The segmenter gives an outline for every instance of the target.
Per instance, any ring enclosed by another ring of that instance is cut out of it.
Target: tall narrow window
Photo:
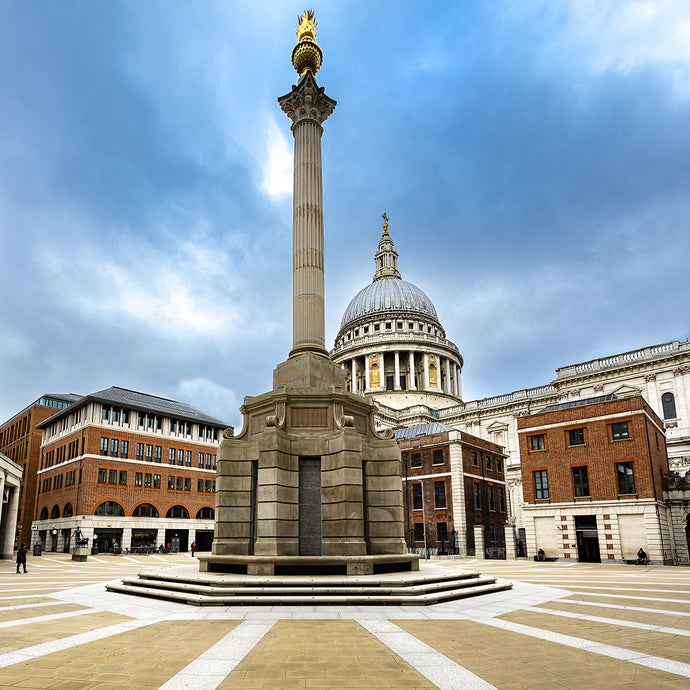
[[[417,482],[412,484],[413,504],[413,510],[420,510],[423,508],[422,485],[421,483]]]
[[[474,483],[473,487],[474,495],[474,506],[476,510],[481,509],[481,491],[479,483]]]
[[[634,494],[635,492],[634,476],[633,471],[633,462],[616,463],[618,486],[619,494]]]
[[[437,481],[434,483],[435,495],[435,509],[442,509],[446,508],[446,492],[445,481]]]
[[[661,397],[662,404],[663,414],[664,419],[675,419],[677,415],[676,410],[674,395],[670,392],[665,392]]]
[[[424,542],[425,537],[424,534],[424,523],[414,523],[414,540],[417,542]]]
[[[122,440],[120,446],[120,457],[123,458],[128,458],[129,441],[125,440]]]
[[[574,467],[572,469],[573,474],[574,494],[577,497],[585,497],[590,495],[588,480],[588,471],[586,466]]]
[[[112,439],[111,442],[111,447],[110,454],[113,458],[118,456],[119,447],[119,443],[118,439]]]
[[[546,470],[534,471],[535,494],[535,498],[539,500],[549,499],[548,481],[547,472]]]
[[[101,437],[100,442],[100,454],[103,455],[107,455],[108,453],[108,449],[109,439],[107,438]]]

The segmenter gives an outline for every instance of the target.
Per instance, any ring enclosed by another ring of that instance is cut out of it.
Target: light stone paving
[[[690,674],[690,568],[673,568],[469,560],[435,562],[445,567],[475,570],[514,582],[512,590],[430,606],[284,606],[198,607],[107,592],[104,584],[149,567],[189,565],[188,554],[158,556],[154,559],[100,556],[78,564],[59,553],[29,559],[29,575],[15,575],[15,563],[0,561],[0,688],[162,688],[273,688],[317,687],[524,688],[686,688]]]

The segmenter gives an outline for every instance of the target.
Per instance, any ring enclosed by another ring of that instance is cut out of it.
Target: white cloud
[[[277,201],[291,194],[293,190],[293,173],[292,154],[285,138],[272,117],[269,122],[265,137],[267,142],[266,159],[263,168],[263,178],[260,187],[269,197],[273,201]]]
[[[206,378],[200,377],[191,379],[184,379],[179,382],[176,393],[176,398],[193,406],[205,413],[237,426],[240,421],[238,410],[240,404],[236,393],[231,389],[220,385]]]

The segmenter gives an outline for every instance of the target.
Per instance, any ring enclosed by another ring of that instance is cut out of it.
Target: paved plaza
[[[82,689],[183,688],[447,688],[690,688],[690,568],[463,560],[435,562],[443,567],[472,569],[514,582],[513,590],[431,606],[288,606],[197,607],[106,592],[104,584],[147,568],[195,565],[188,554],[137,556],[90,556],[85,564],[73,562],[68,555],[47,553],[40,557],[29,557],[28,574],[16,575],[14,562],[0,561],[0,688]]]

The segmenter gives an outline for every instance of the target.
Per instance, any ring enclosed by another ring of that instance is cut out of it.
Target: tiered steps
[[[513,584],[490,577],[483,577],[479,573],[452,568],[434,567],[417,572],[359,576],[255,576],[228,574],[201,573],[191,565],[156,571],[142,571],[138,576],[125,578],[119,583],[113,583],[106,586],[109,591],[174,601],[195,605],[351,605],[425,605],[510,589]]]

